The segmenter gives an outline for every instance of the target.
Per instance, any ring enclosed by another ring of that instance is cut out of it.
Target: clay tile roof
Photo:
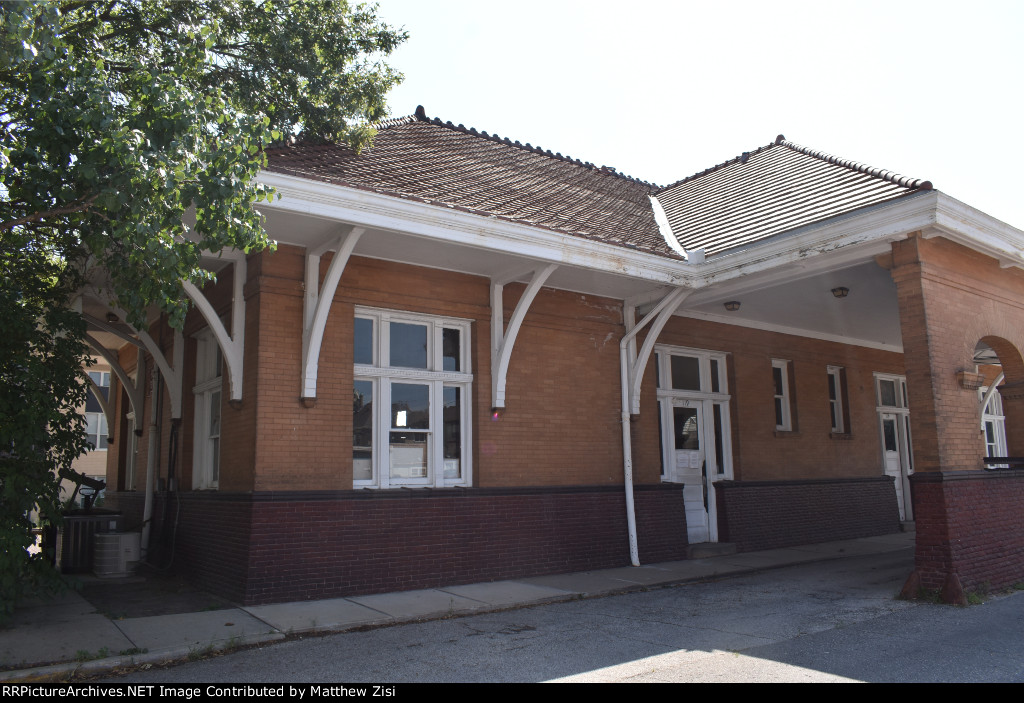
[[[667,246],[655,220],[649,197],[657,186],[625,176],[608,167],[597,167],[544,149],[428,117],[420,106],[414,115],[380,122],[373,146],[358,155],[345,146],[300,143],[268,150],[268,171],[332,183],[464,210],[675,258],[680,256]]]
[[[795,144],[780,135],[774,142],[665,187],[655,193],[680,244],[687,250],[703,248],[708,256],[853,211],[933,188],[930,182],[906,177]]]

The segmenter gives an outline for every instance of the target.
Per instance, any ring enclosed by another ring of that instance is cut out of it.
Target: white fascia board
[[[1024,269],[1024,232],[941,192],[937,192],[935,229],[926,233],[926,237],[939,235],[999,260],[1004,267],[1012,266]]]
[[[722,278],[710,283],[705,283],[688,301],[692,306],[725,298],[745,295],[774,285],[797,282],[803,279],[845,269],[860,264],[873,258],[878,255],[891,252],[890,238],[852,243],[840,249],[831,251],[828,256],[812,256],[779,264],[772,268],[766,268],[731,278]]]
[[[748,248],[715,256],[700,267],[701,279],[698,285],[703,287],[795,262],[809,262],[813,258],[827,254],[834,256],[836,251],[854,246],[861,249],[860,255],[866,255],[872,243],[887,243],[904,237],[910,232],[924,230],[936,223],[936,191],[928,191],[920,194],[869,209],[864,212],[838,217],[822,223],[810,225],[771,240],[758,242]]]
[[[739,287],[758,287],[776,279],[782,282],[793,275],[795,267],[806,271],[805,275],[849,266],[889,250],[889,244],[919,230],[929,236],[940,235],[999,260],[1003,266],[1024,266],[1024,233],[936,190],[925,191],[808,226],[714,256],[699,263],[686,262],[460,210],[292,176],[263,172],[260,181],[277,189],[283,197],[263,206],[448,242],[511,254],[539,261],[613,273],[666,285],[696,288],[720,288],[724,282],[752,277]]]
[[[535,260],[612,273],[677,286],[692,286],[696,278],[685,262],[544,229],[461,211],[456,209],[274,173],[261,172],[259,181],[276,189],[282,198],[258,206],[341,221],[360,226],[421,236],[437,241],[502,252]]]

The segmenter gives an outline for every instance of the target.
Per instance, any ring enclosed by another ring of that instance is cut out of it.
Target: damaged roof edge
[[[654,215],[655,220],[663,237],[667,245],[682,256],[689,262],[690,256],[673,232],[663,207],[657,199],[652,193],[649,197]]]

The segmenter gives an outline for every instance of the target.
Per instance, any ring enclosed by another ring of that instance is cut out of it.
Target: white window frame
[[[775,415],[774,400],[781,400],[782,419],[782,423],[775,422],[775,431],[792,431],[792,413],[790,387],[789,371],[790,361],[781,359],[772,359],[773,416]],[[780,369],[781,373],[781,380],[782,394],[775,393],[774,369]]]
[[[472,428],[471,399],[473,377],[470,366],[471,320],[357,306],[353,318],[370,319],[373,327],[372,364],[354,364],[354,381],[368,381],[372,383],[373,420],[371,457],[372,477],[366,480],[353,479],[353,488],[436,487],[472,485]],[[391,452],[391,433],[404,430],[391,427],[391,387],[395,383],[429,386],[429,429],[404,431],[427,434],[428,438],[426,476],[419,478],[400,478],[390,476]],[[390,326],[393,322],[427,326],[427,368],[390,367]],[[460,388],[460,477],[445,478],[443,397],[445,388]],[[459,371],[444,371],[443,366],[443,332],[445,328],[457,330],[460,336]]]
[[[192,484],[194,490],[215,490],[219,488],[220,448],[223,435],[223,408],[224,404],[223,381],[223,360],[219,346],[211,330],[207,328],[195,335],[197,342],[196,365],[196,382],[192,390],[195,399]],[[219,397],[220,431],[216,436],[211,435],[210,426],[214,404]]]
[[[875,387],[876,409],[880,411],[884,410],[887,412],[909,412],[905,377],[891,374],[874,373]],[[895,405],[884,405],[882,399],[881,387],[883,382],[892,382],[894,385]]]
[[[655,361],[659,383],[656,393],[659,405],[659,423],[661,435],[661,481],[672,481],[673,477],[666,473],[666,468],[673,465],[668,442],[665,438],[673,431],[673,401],[686,401],[703,404],[702,411],[705,418],[705,426],[702,435],[705,439],[714,437],[714,405],[722,405],[722,457],[714,457],[722,472],[715,475],[714,480],[729,480],[733,478],[730,408],[731,395],[729,395],[726,353],[699,349],[662,345],[656,345],[655,350]],[[684,390],[671,388],[671,356],[685,356],[699,359],[700,390]],[[717,361],[719,390],[713,392],[712,360]],[[715,451],[713,445],[704,451]]]
[[[830,397],[829,402],[834,420],[832,423],[832,432],[838,434],[846,433],[845,418],[845,400],[843,394],[842,387],[843,367],[833,366],[827,366],[827,376],[832,379],[835,392],[835,398]]]
[[[990,397],[988,402],[982,409],[983,440],[985,444],[985,457],[1005,457],[1008,453],[1005,429],[1005,417],[1000,393],[997,389]],[[979,389],[980,402],[984,401],[989,389],[987,386]],[[994,441],[990,443],[988,439],[988,428],[991,423]],[[1000,468],[1007,465],[995,465]]]
[[[107,439],[109,435],[109,430],[106,415],[102,412],[86,412],[86,437],[91,446],[88,452],[106,452],[108,447],[106,445]],[[90,432],[90,425],[97,430],[94,432]]]
[[[93,446],[90,452],[101,451],[107,451],[106,441],[110,434],[106,414],[101,410],[97,412],[84,412],[87,422],[87,439]],[[109,402],[110,372],[100,371],[89,371],[88,375],[98,387],[108,389],[107,398]],[[90,420],[97,429],[97,432],[88,432],[88,424]],[[89,390],[90,396],[94,391],[95,387]],[[104,446],[101,446],[101,438]]]

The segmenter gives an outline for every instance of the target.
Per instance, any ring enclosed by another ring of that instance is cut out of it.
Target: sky
[[[793,142],[912,177],[929,179],[937,189],[1024,230],[1024,202],[1020,187],[1024,145],[1019,133],[1024,111],[1024,2],[898,2],[788,2],[699,2],[524,0],[508,3],[455,0],[380,0],[379,16],[390,24],[405,28],[411,37],[387,61],[406,76],[388,98],[392,116],[410,115],[421,104],[429,115],[581,159],[663,186],[772,142],[780,132]]]

